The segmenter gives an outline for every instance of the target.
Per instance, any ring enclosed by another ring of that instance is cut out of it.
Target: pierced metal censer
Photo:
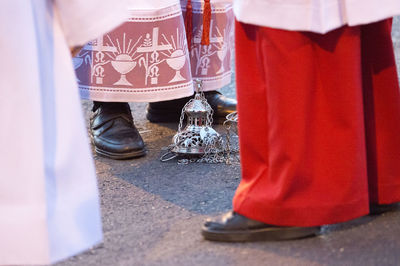
[[[212,128],[213,118],[213,110],[205,98],[202,88],[202,80],[195,80],[195,86],[196,92],[194,98],[187,102],[183,108],[181,113],[178,131],[173,138],[173,144],[169,147],[169,151],[161,157],[161,161],[167,161],[179,156],[184,157],[192,157],[193,161],[198,161],[198,159],[193,159],[197,157],[205,158],[205,156],[211,158],[213,154],[217,154],[223,151],[223,142],[219,133]],[[186,125],[183,129],[183,124],[186,117]]]

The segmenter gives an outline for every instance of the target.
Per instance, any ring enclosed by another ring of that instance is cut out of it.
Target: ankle
[[[93,112],[94,112],[99,108],[101,107],[104,108],[120,109],[122,110],[126,108],[127,108],[130,110],[129,104],[126,102],[107,102],[93,101],[92,113]]]

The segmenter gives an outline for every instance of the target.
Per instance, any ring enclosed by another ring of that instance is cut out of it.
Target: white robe
[[[237,19],[241,22],[251,24],[287,30],[306,31],[321,33],[325,33],[329,31],[345,25],[352,26],[371,23],[400,14],[400,0],[234,0],[234,12]]]
[[[2,59],[0,63],[0,119],[1,123],[0,138],[1,155],[0,160],[0,265],[31,264],[49,264],[80,252],[100,242],[102,238],[98,195],[95,172],[83,119],[72,63],[68,46],[81,45],[115,26],[125,19],[126,8],[112,0],[2,0],[0,4],[0,47],[2,51]],[[96,23],[93,17],[94,12],[98,15]]]
[[[86,45],[74,59],[74,64],[77,75],[82,98],[98,101],[145,102],[164,101],[188,96],[193,94],[193,86],[192,79],[203,79],[203,91],[216,90],[230,83],[231,77],[231,57],[234,45],[233,28],[234,20],[231,0],[211,0],[211,6],[210,45],[206,46],[200,44],[202,29],[202,18],[203,0],[192,0],[193,12],[193,35],[190,53],[188,50],[184,22],[187,0],[129,0],[130,18],[122,25],[113,31]]]

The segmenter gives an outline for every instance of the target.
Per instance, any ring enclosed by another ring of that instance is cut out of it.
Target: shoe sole
[[[96,147],[95,148],[95,152],[100,155],[111,159],[119,160],[123,160],[141,157],[147,154],[146,150],[142,149],[144,150],[135,151],[127,153],[115,153],[103,150]]]
[[[267,241],[274,241],[291,240],[305,238],[315,236],[320,232],[320,227],[292,227],[284,229],[270,228],[258,229],[243,231],[231,231],[227,232],[221,231],[216,231],[210,230],[203,226],[202,231],[202,235],[206,240],[224,242],[244,242]]]
[[[127,153],[115,153],[100,149],[101,148],[96,147],[93,136],[89,130],[89,134],[91,143],[93,145],[95,153],[97,154],[107,158],[118,160],[124,160],[141,157],[147,154],[147,153],[146,149],[143,149]]]

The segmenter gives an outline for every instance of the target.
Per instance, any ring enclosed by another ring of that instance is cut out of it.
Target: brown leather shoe
[[[320,226],[310,227],[283,227],[266,224],[246,217],[234,212],[230,212],[223,216],[220,220],[215,221],[207,220],[202,228],[202,234],[205,239],[213,241],[232,242],[270,241],[286,240],[303,238],[307,237],[314,236],[320,232]]]
[[[92,116],[90,120],[90,133],[93,145],[94,144],[96,153],[112,159],[128,159],[142,156],[146,154],[145,147],[143,140],[134,124],[130,108],[128,103],[111,103],[95,102]]]
[[[192,97],[183,98],[174,100],[157,102],[151,103],[148,104],[146,116],[149,121],[154,123],[173,122],[179,122],[181,111],[184,106]],[[222,124],[226,119],[227,115],[236,111],[237,100],[228,98],[223,95],[219,92],[215,91],[209,91],[204,93],[207,100],[214,112],[213,118],[215,123]]]

